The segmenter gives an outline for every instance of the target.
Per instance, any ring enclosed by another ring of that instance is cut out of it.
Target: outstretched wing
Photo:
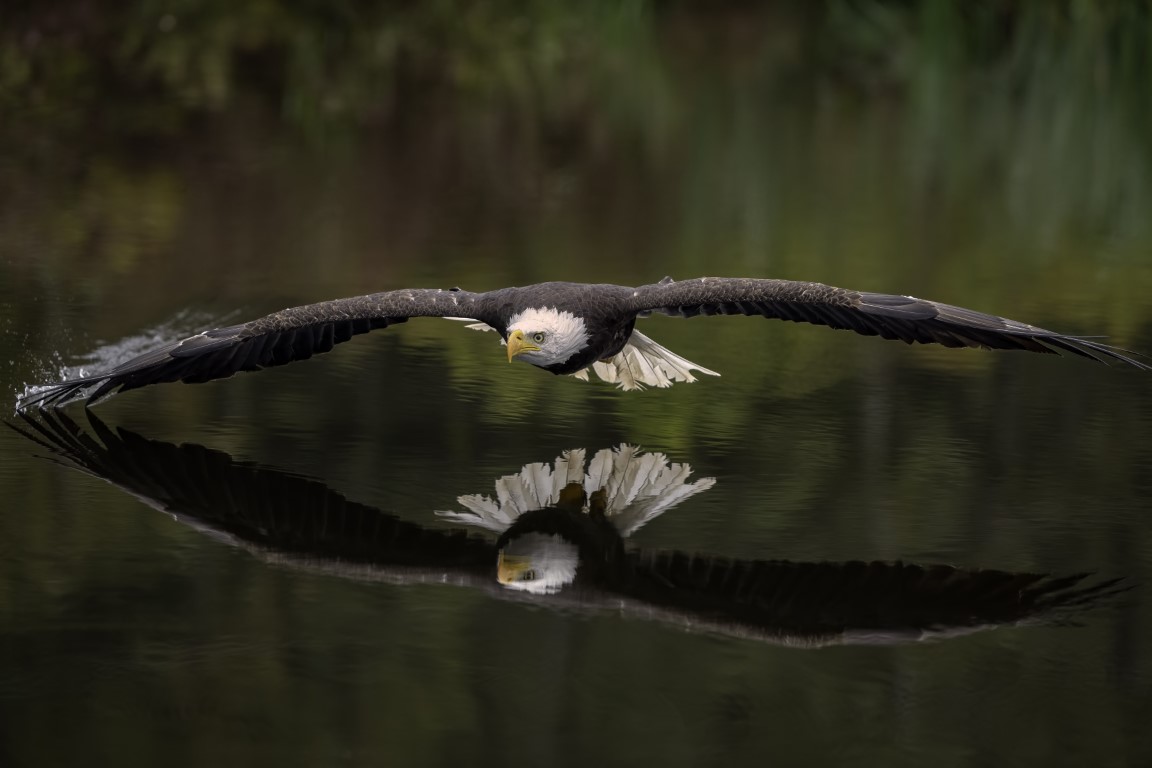
[[[20,410],[29,406],[55,407],[87,392],[89,404],[113,393],[165,382],[198,383],[305,359],[326,352],[355,335],[407,321],[410,317],[466,315],[483,321],[487,316],[485,295],[456,290],[408,289],[335,300],[286,309],[246,323],[209,330],[140,355],[109,371],[67,381],[30,395],[18,404]]]
[[[770,279],[724,278],[708,277],[682,281],[667,280],[635,289],[631,308],[639,314],[654,312],[685,317],[722,314],[741,314],[816,324],[911,343],[936,343],[944,346],[1018,350],[1046,353],[1066,352],[1102,362],[1120,362],[1151,371],[1152,366],[1116,348],[1085,337],[1065,335],[1006,318],[913,297],[848,290],[817,283]]]
[[[675,552],[631,553],[633,567],[623,593],[639,602],[629,605],[631,613],[707,631],[807,646],[849,643],[886,643],[947,637],[999,626],[1072,620],[1075,613],[1131,588],[1122,578],[1094,579],[1088,574],[1053,575],[894,562],[808,562],[736,560]]]
[[[655,620],[690,630],[810,647],[844,643],[887,643],[954,636],[1007,624],[1074,621],[1076,614],[1131,588],[1122,578],[1092,579],[1085,574],[1059,576],[881,562],[814,563],[734,559],[681,552],[628,552],[616,568],[600,568],[610,555],[593,542],[587,552],[588,581],[549,595],[501,589],[493,575],[498,552],[493,544],[458,531],[431,529],[348,499],[317,480],[237,461],[226,453],[192,444],[176,445],[143,437],[123,428],[111,429],[89,412],[87,430],[60,411],[44,411],[9,426],[51,453],[53,460],[99,478],[212,537],[277,563],[369,581],[449,584],[483,590],[495,597],[579,611],[610,612],[627,618]],[[608,466],[591,466],[585,476],[583,460],[563,468],[564,479],[583,477],[600,487]],[[529,512],[540,522],[572,521],[573,511],[554,507]],[[631,492],[627,476],[618,490]],[[668,466],[659,457],[647,467]]]

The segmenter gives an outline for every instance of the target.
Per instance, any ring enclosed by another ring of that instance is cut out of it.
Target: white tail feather
[[[643,453],[634,445],[622,444],[615,449],[602,449],[594,455],[585,473],[585,452],[582,448],[566,451],[549,466],[543,463],[526,464],[518,474],[501,477],[495,483],[496,499],[478,494],[458,496],[457,501],[466,511],[437,511],[436,515],[467,525],[483,528],[497,534],[502,533],[523,513],[556,504],[563,489],[571,482],[581,483],[588,497],[602,489],[605,497],[604,515],[613,522],[622,537],[627,537],[651,520],[688,498],[713,486],[716,478],[704,478],[690,484],[686,483],[692,468],[687,464],[671,464],[663,453]],[[586,499],[583,511],[587,514],[589,507]]]
[[[702,367],[672,352],[634,329],[630,340],[618,354],[608,360],[595,362],[589,367],[572,375],[578,379],[589,381],[589,371],[594,372],[600,379],[616,385],[626,391],[641,390],[648,386],[666,388],[677,382],[692,383],[697,379],[690,373],[694,370],[706,375],[720,376],[717,372]]]

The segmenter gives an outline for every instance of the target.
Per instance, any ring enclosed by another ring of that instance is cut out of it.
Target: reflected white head
[[[532,532],[525,534],[508,542],[498,555],[497,572],[497,581],[508,588],[526,591],[536,594],[553,594],[574,580],[579,566],[578,548],[558,535]]]
[[[569,312],[546,308],[527,309],[515,315],[509,320],[507,345],[509,361],[519,359],[537,366],[544,367],[564,362],[587,346],[589,336],[583,319]]]

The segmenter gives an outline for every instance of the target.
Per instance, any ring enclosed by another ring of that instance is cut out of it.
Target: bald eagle
[[[179,445],[145,438],[125,428],[111,429],[89,412],[86,429],[59,412],[43,411],[17,429],[61,463],[107,481],[128,494],[224,544],[240,547],[278,565],[371,582],[448,585],[476,589],[495,599],[521,601],[541,607],[653,621],[687,631],[713,633],[799,647],[944,639],[997,627],[1067,621],[1073,613],[1129,588],[1120,578],[1089,580],[1087,574],[1051,575],[893,562],[806,562],[732,558],[676,551],[648,551],[627,545],[626,537],[688,497],[711,488],[711,478],[688,483],[690,468],[628,446],[596,453],[585,469],[583,450],[568,451],[549,465],[535,463],[496,481],[497,499],[474,495],[457,497],[464,510],[442,516],[495,534],[495,540],[419,524],[350,500],[319,481],[275,469],[236,461],[226,453],[187,443]]]
[[[550,372],[588,378],[589,370],[626,390],[696,381],[693,372],[719,375],[668,350],[635,329],[636,320],[654,313],[683,317],[738,314],[811,323],[911,343],[936,343],[946,346],[1070,353],[1103,362],[1118,362],[1148,370],[1151,365],[1091,338],[1057,333],[1013,320],[913,297],[848,290],[816,283],[785,280],[707,277],[682,281],[667,279],[643,287],[554,282],[475,293],[455,288],[397,290],[289,308],[246,323],[211,329],[153,350],[109,370],[55,384],[24,397],[17,407],[61,405],[87,392],[89,405],[110,394],[164,382],[198,383],[309,358],[357,335],[424,316],[471,320],[474,327],[495,330],[506,345],[507,359],[527,362]]]

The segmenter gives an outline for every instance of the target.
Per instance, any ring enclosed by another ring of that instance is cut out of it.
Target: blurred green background
[[[790,278],[927,297],[1152,352],[1152,16],[1147,3],[1062,1],[494,2],[15,2],[0,8],[0,355],[0,387],[11,399],[106,343],[156,340],[295,304],[406,286],[490,288],[555,279],[634,284],[706,274]],[[359,584],[268,565],[207,539],[95,481],[32,458],[32,445],[0,429],[0,764],[506,764],[778,762],[782,764],[1141,765],[1152,759],[1145,718],[1152,704],[1152,606],[1143,586],[1073,627],[1005,630],[928,646],[801,652],[608,618],[588,619],[499,603],[460,590]],[[319,360],[198,387],[164,386],[111,399],[99,413],[150,438],[196,441],[246,459],[323,479],[350,497],[427,524],[459,494],[489,491],[493,478],[571,448],[635,442],[718,478],[717,487],[639,533],[637,544],[745,557],[918,560],[976,567],[1124,575],[1140,586],[1152,582],[1152,379],[1078,360],[917,348],[773,321],[645,320],[644,332],[723,378],[631,395],[506,363],[494,338],[445,322],[415,322],[358,340]]]
[[[509,2],[124,3],[109,9],[82,2],[8,4],[0,34],[1,245],[7,286],[64,286],[153,322],[176,307],[212,296],[226,306],[254,302],[257,292],[295,299],[395,285],[397,273],[428,281],[446,274],[475,289],[554,278],[589,279],[608,270],[630,283],[698,271],[806,278],[950,299],[1086,330],[1101,303],[1112,307],[1099,331],[1126,343],[1147,324],[1149,217],[1152,53],[1146,4],[971,2],[573,3]]]

